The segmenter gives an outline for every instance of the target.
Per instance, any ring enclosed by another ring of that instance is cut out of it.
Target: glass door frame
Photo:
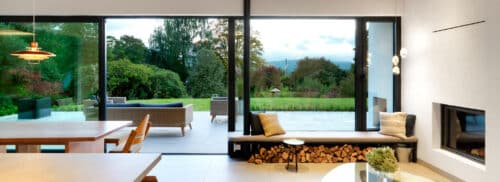
[[[368,51],[368,32],[365,25],[369,22],[393,22],[393,54],[398,56],[400,61],[399,64],[400,70],[400,74],[393,74],[393,111],[396,112],[401,111],[401,75],[403,71],[401,68],[402,60],[399,54],[399,50],[401,49],[401,17],[360,17],[356,19],[357,23],[356,32],[356,54],[355,52],[356,71],[355,75],[356,79],[355,87],[356,93],[355,92],[356,100],[356,114],[355,131],[376,131],[379,129],[368,129],[367,126],[366,113],[368,109],[367,102],[368,91],[367,84],[367,74],[365,70]]]

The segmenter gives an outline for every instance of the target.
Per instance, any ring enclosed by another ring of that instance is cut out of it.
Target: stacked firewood
[[[258,153],[252,155],[248,161],[250,163],[260,164],[265,163],[285,163],[289,159],[293,162],[298,159],[298,162],[303,163],[325,163],[348,162],[355,162],[366,161],[366,155],[373,147],[360,148],[359,146],[354,146],[346,144],[342,146],[327,147],[323,145],[315,146],[292,146],[288,147],[283,145],[273,146],[268,149],[263,147],[259,149]],[[297,158],[295,158],[295,150],[297,153]]]

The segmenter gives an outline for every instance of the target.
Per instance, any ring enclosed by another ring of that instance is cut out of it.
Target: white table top
[[[4,182],[91,182],[112,182],[110,181],[124,182],[141,181],[161,159],[161,154],[45,154],[24,153],[20,154],[0,154],[0,180]]]
[[[293,145],[303,145],[305,143],[304,140],[296,139],[286,139],[282,141],[286,144]]]
[[[73,141],[94,141],[131,124],[131,121],[110,121],[106,122],[102,121],[68,122],[47,122],[25,121],[18,121],[16,122],[0,122],[0,144],[44,143],[45,144]]]
[[[364,182],[377,181],[377,177],[373,174],[368,174],[366,167],[367,163],[345,163],[347,164],[342,164],[328,172],[322,179],[322,182],[332,182],[336,181],[349,182]],[[433,182],[433,180],[427,178],[422,176],[417,175],[405,170],[400,169],[390,176],[398,181],[407,182]]]

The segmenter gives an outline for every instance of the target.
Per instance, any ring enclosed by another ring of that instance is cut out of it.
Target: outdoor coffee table
[[[304,144],[305,143],[304,140],[296,139],[287,139],[283,140],[284,143],[289,145],[289,147],[293,153],[295,160],[295,172],[298,172],[298,150],[297,152],[296,147]],[[288,170],[290,166],[291,154],[290,154],[289,158],[288,156],[287,164],[285,168]]]

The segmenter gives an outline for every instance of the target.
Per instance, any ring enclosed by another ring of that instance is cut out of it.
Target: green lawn
[[[251,110],[262,110],[285,111],[354,111],[355,105],[354,98],[311,98],[289,97],[271,97],[267,98],[251,98]],[[137,100],[129,100],[130,103],[136,102],[145,103],[154,103],[158,104],[161,103],[182,102],[185,104],[194,104],[194,111],[209,111],[210,107],[210,98],[176,98],[174,99],[159,99]]]

